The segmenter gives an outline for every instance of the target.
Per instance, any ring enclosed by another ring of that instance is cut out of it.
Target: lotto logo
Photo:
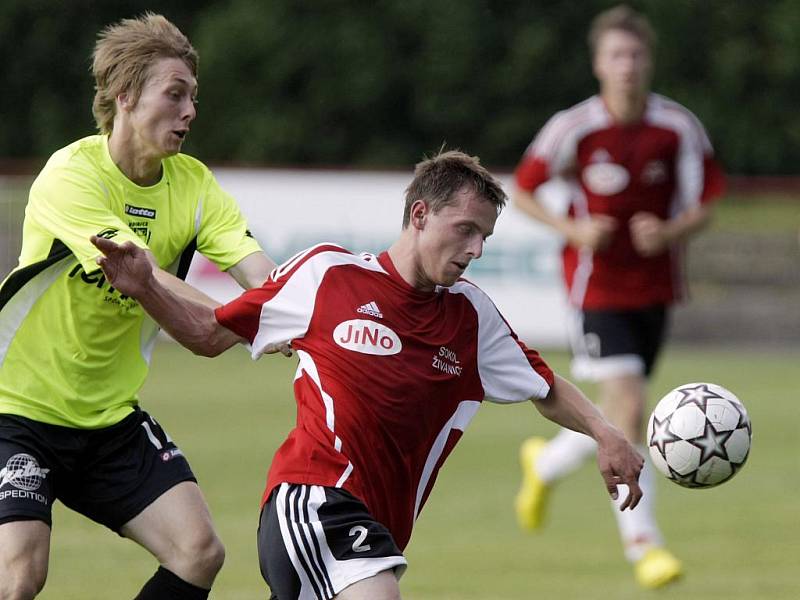
[[[171,460],[177,456],[181,456],[183,455],[182,451],[178,448],[174,448],[169,450],[163,451],[161,454],[161,458],[163,462],[167,462]]]
[[[355,319],[340,323],[334,330],[333,337],[335,343],[341,347],[353,351],[373,355],[391,355],[399,353],[402,349],[402,344],[398,335],[391,329],[380,323],[371,320]]]
[[[139,207],[133,206],[126,203],[124,208],[124,212],[129,215],[137,217],[141,217],[151,219],[155,219],[157,214],[155,209]]]

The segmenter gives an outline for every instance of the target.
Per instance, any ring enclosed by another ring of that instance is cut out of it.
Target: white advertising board
[[[325,241],[335,242],[355,252],[380,252],[388,247],[400,231],[402,218],[404,191],[411,179],[411,173],[385,172],[299,170],[254,170],[221,168],[213,170],[222,187],[236,198],[254,236],[273,259],[281,262],[306,247]],[[507,206],[499,217],[494,234],[489,239],[481,259],[472,263],[465,276],[487,292],[521,338],[533,347],[566,348],[566,304],[560,272],[560,241],[553,233],[519,212],[514,206]],[[193,262],[188,280],[219,301],[226,301],[238,295],[240,289],[230,278],[198,255]],[[511,190],[509,176],[500,176],[504,189]]]

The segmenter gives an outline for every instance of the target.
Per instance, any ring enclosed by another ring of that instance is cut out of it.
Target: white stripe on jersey
[[[479,376],[487,399],[499,403],[509,403],[520,402],[533,398],[544,398],[549,392],[549,384],[531,365],[523,351],[511,334],[511,330],[493,303],[485,293],[469,282],[460,281],[448,288],[450,293],[463,294],[473,306],[478,316],[478,347],[477,357]]]
[[[552,117],[537,136],[531,145],[530,152],[535,156],[544,159],[548,165],[552,176],[560,175],[574,165],[578,141],[582,139],[592,131],[607,128],[611,123],[611,118],[604,106],[599,96],[594,96],[566,110],[561,111]]]
[[[354,265],[369,270],[386,273],[377,261],[369,260],[368,256],[359,256],[344,252],[320,252],[306,261],[287,280],[277,294],[262,306],[259,322],[259,328],[251,346],[251,357],[256,359],[267,350],[286,341],[301,337],[305,334],[313,314],[318,289],[328,269],[342,265]],[[293,266],[310,252],[313,248],[297,255],[273,271],[269,278],[278,277],[290,271]]]
[[[437,435],[427,457],[417,489],[414,514],[414,520],[418,516],[422,499],[435,467],[443,452],[451,431],[455,429],[464,432],[480,406],[480,401],[462,401],[458,405],[454,413]]]
[[[203,199],[202,197],[198,199],[198,203],[195,214],[194,229],[194,235],[197,236],[199,232],[202,221],[203,211]]]
[[[348,461],[348,464],[344,471],[335,485],[336,488],[341,488],[348,478],[354,469],[352,463]]]
[[[305,372],[311,379],[318,389],[325,405],[326,415],[326,424],[328,428],[334,435],[334,449],[338,452],[342,453],[342,441],[335,432],[335,411],[333,398],[323,389],[315,363],[312,357],[306,352],[301,350],[297,350],[299,361],[295,381],[301,376],[301,372]],[[352,465],[349,461],[347,466],[337,482],[336,487],[341,487],[349,476],[353,469]]]
[[[152,356],[161,327],[145,312],[140,330],[140,352],[145,362],[148,366],[151,364]]]
[[[56,280],[72,263],[70,255],[46,268],[26,282],[8,301],[2,309],[2,318],[0,318],[0,368],[2,366],[11,343],[20,327],[36,301],[53,285]]]
[[[671,212],[673,216],[683,210],[699,205],[705,184],[704,157],[711,152],[711,146],[703,127],[693,114],[681,105],[664,97],[651,94],[646,115],[647,122],[673,131],[678,135],[679,143],[676,165],[676,186],[675,195],[672,200]]]
[[[327,242],[322,242],[300,251],[273,269],[269,276],[270,280],[275,281],[289,272],[304,258],[318,248],[325,246],[333,246],[342,248],[336,244]]]
[[[573,276],[573,281],[569,296],[569,302],[575,306],[583,306],[589,280],[593,271],[593,260],[594,254],[592,249],[588,247],[582,247],[577,251],[578,261]]]
[[[576,306],[582,306],[588,286],[589,280],[593,271],[593,263],[594,253],[592,249],[588,247],[583,247],[578,250],[577,254],[578,262],[573,277],[573,283],[570,290],[569,297],[569,302]],[[575,192],[572,200],[572,204],[574,211],[574,216],[575,220],[589,219],[590,215],[588,207],[588,202],[583,189],[579,187]]]

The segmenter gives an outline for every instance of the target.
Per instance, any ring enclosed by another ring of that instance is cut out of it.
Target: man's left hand
[[[635,249],[639,254],[645,257],[651,257],[663,253],[667,248],[669,244],[666,228],[666,222],[662,220],[652,213],[644,212],[638,212],[630,218],[629,226],[632,242]]]

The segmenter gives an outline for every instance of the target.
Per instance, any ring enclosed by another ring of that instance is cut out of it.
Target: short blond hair
[[[441,151],[434,156],[426,159],[416,165],[413,180],[406,190],[402,228],[409,226],[411,206],[418,200],[424,200],[433,213],[438,213],[443,207],[457,203],[456,194],[464,188],[470,189],[480,198],[491,203],[499,214],[507,201],[507,197],[500,184],[480,162],[478,157],[470,156],[458,150]]]
[[[654,50],[657,38],[655,33],[648,19],[628,6],[623,4],[600,13],[593,19],[587,38],[592,57],[596,53],[600,38],[607,32],[611,30],[620,30],[628,32],[641,40],[651,52]]]
[[[93,54],[92,72],[95,79],[95,94],[92,109],[98,129],[101,133],[111,133],[116,112],[115,98],[122,93],[128,93],[135,104],[139,98],[153,63],[162,58],[177,58],[186,63],[193,75],[197,76],[198,54],[184,34],[162,15],[147,12],[138,18],[126,19],[106,27],[99,35]]]

